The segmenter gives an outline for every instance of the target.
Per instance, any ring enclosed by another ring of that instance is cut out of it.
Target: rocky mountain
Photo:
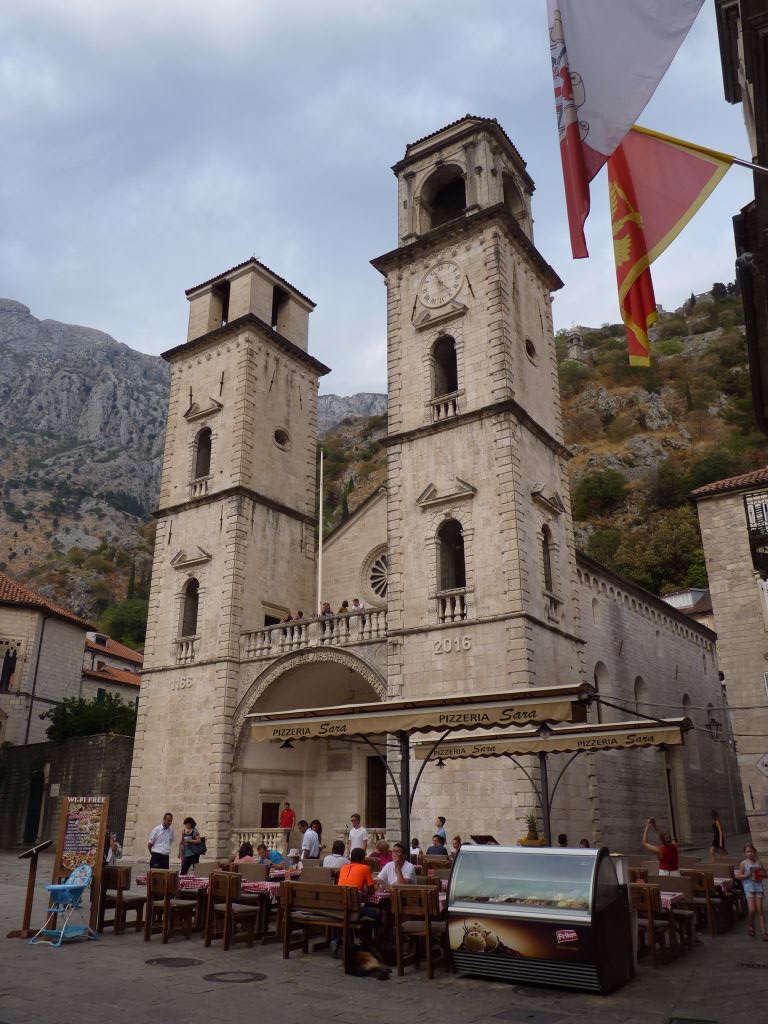
[[[360,393],[350,396],[325,395],[320,396],[318,404],[318,433],[323,438],[345,419],[351,418],[355,419],[382,415],[386,413],[387,405],[387,395],[378,393]]]

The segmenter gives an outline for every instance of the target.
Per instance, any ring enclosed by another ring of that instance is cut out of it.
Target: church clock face
[[[462,283],[463,273],[458,264],[452,261],[443,261],[430,268],[424,276],[419,287],[419,297],[424,306],[431,308],[437,308],[446,304],[457,295]]]

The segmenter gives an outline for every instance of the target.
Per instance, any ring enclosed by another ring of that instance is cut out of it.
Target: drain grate
[[[193,958],[167,957],[165,958],[155,958],[145,961],[146,965],[153,966],[158,966],[172,968],[183,968],[201,966],[205,961]]]
[[[265,980],[267,976],[263,974],[252,972],[231,971],[227,972],[218,972],[202,976],[207,981],[225,983],[250,983]]]
[[[675,1016],[667,1020],[666,1024],[720,1024],[716,1020],[700,1018],[682,1018]]]
[[[739,968],[762,969],[768,968],[768,962],[753,963],[743,962],[737,962],[736,966]]]

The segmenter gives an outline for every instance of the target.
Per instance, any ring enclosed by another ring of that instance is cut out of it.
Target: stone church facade
[[[607,702],[589,712],[605,721],[688,713],[698,728],[685,748],[580,755],[563,775],[553,799],[553,829],[616,845],[636,845],[643,817],[672,821],[683,842],[703,837],[713,800],[728,823],[738,814],[728,753],[704,731],[706,708],[721,706],[714,633],[575,552],[551,313],[551,295],[562,283],[532,244],[531,181],[519,152],[495,120],[467,117],[407,147],[394,170],[398,180],[398,247],[372,262],[386,280],[388,312],[388,387],[387,482],[326,539],[322,594],[316,592],[315,509],[317,387],[327,369],[307,352],[309,299],[254,258],[191,290],[189,340],[164,355],[171,365],[171,391],[147,638],[126,839],[136,854],[165,809],[198,819],[211,850],[224,854],[242,837],[270,827],[283,800],[335,830],[359,809],[369,825],[397,831],[397,813],[377,751],[364,741],[328,740],[279,745],[251,741],[246,715],[257,712],[590,682]],[[451,833],[489,833],[514,842],[536,801],[530,783],[512,762],[491,760],[427,765],[413,803],[412,833],[428,841],[436,813],[446,815]],[[318,599],[337,602],[357,596],[366,603],[363,615],[316,617]],[[300,621],[278,624],[287,610],[305,613]],[[555,780],[566,756],[556,755],[550,773]]]

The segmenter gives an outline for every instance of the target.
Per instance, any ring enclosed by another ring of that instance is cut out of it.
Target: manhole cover
[[[145,963],[151,966],[158,966],[172,968],[182,968],[193,967],[202,965],[204,961],[192,958],[170,957],[165,958],[155,958],[147,960]]]
[[[265,980],[267,976],[263,974],[251,972],[229,971],[231,972],[220,972],[209,974],[203,976],[204,980],[208,981],[224,983],[248,983]]]

